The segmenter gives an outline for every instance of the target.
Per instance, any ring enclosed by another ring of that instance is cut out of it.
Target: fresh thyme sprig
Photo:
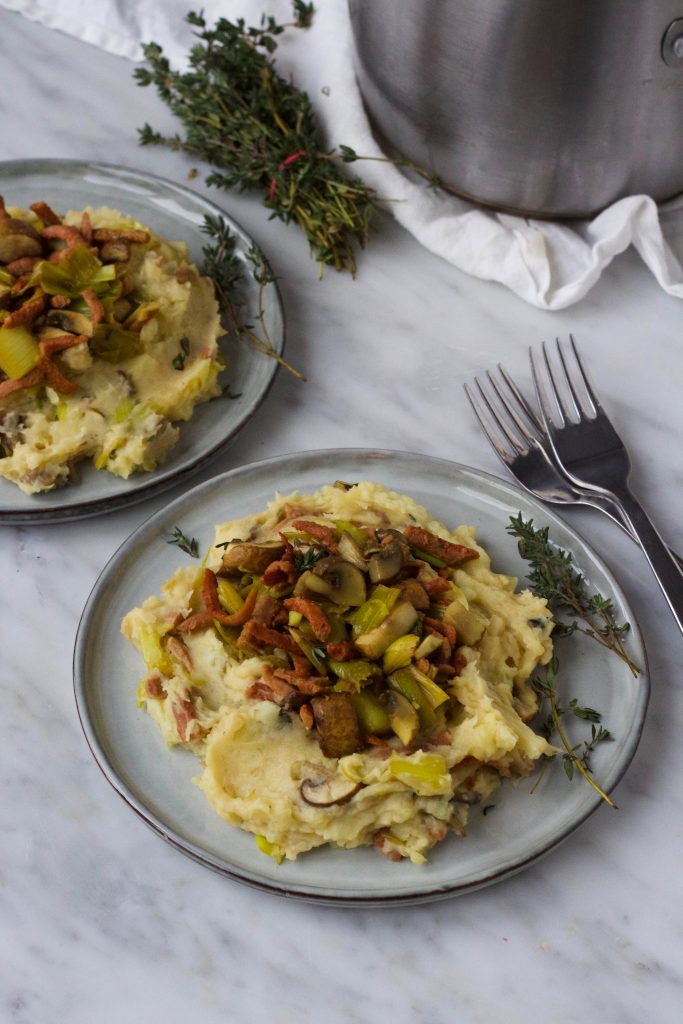
[[[238,295],[238,286],[244,276],[243,264],[236,252],[236,240],[225,221],[218,217],[206,215],[201,230],[211,239],[211,243],[203,248],[203,272],[212,279],[221,311],[229,329],[236,334],[246,337],[257,350],[276,361],[301,381],[305,381],[305,376],[284,359],[274,348],[266,322],[264,300],[265,286],[275,280],[262,252],[254,245],[245,255],[251,267],[251,272],[258,286],[256,326],[243,322]]]
[[[546,599],[554,612],[563,608],[577,617],[571,622],[556,622],[554,636],[568,635],[578,630],[613,652],[629,667],[635,677],[640,671],[626,652],[623,641],[630,629],[629,623],[619,623],[615,620],[613,602],[599,593],[589,594],[583,575],[574,568],[572,554],[551,544],[548,538],[548,527],[534,529],[532,518],[525,522],[520,512],[517,517],[511,517],[507,532],[517,538],[519,554],[529,563],[528,579],[535,594]]]
[[[308,28],[313,16],[313,5],[294,0],[295,21],[286,26],[264,16],[259,27],[248,27],[242,18],[234,22],[222,17],[209,29],[201,13],[190,12],[185,20],[197,29],[198,42],[190,51],[188,72],[173,71],[160,46],[152,42],[143,47],[147,66],[134,71],[140,86],[154,85],[162,99],[183,125],[184,134],[166,138],[146,124],[140,131],[141,145],[166,145],[206,161],[214,168],[206,182],[217,187],[259,190],[272,216],[299,226],[307,236],[312,253],[320,264],[355,273],[354,245],[364,246],[376,204],[374,191],[342,167],[343,160],[323,151],[311,101],[307,94],[277,72],[272,56],[277,47],[276,39],[287,27]]]
[[[556,732],[564,749],[562,757],[564,770],[569,780],[573,780],[576,769],[594,790],[613,808],[617,810],[617,806],[592,777],[590,756],[599,744],[613,740],[612,734],[601,725],[601,714],[594,709],[580,706],[576,699],[572,699],[566,707],[562,707],[558,699],[556,687],[556,679],[558,668],[557,658],[554,654],[551,662],[542,673],[538,673],[532,680],[534,687],[541,698],[548,701],[550,713],[541,731],[549,741]],[[570,744],[561,719],[567,715],[572,715],[585,721],[591,722],[591,739],[574,745]]]
[[[300,574],[314,566],[321,559],[329,555],[329,551],[325,547],[311,546],[305,552],[296,550],[294,554],[294,567],[296,572]]]
[[[198,541],[194,538],[188,538],[178,526],[175,526],[172,532],[165,536],[166,543],[177,545],[180,549],[194,558],[199,558],[199,548]]]

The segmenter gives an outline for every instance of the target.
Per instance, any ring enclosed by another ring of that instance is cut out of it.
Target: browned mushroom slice
[[[63,331],[75,334],[84,335],[89,338],[93,336],[93,327],[92,320],[83,314],[68,310],[58,309],[51,309],[46,316],[46,326],[57,328]]]
[[[359,607],[366,599],[366,584],[364,575],[358,568],[339,556],[330,556],[319,561],[312,570],[302,574],[295,589],[296,594],[306,591],[328,598],[340,606]]]
[[[323,696],[314,697],[311,702],[321,749],[326,757],[339,758],[360,750],[363,746],[359,720],[349,695],[344,693],[336,693]]]
[[[0,262],[7,263],[28,256],[40,256],[43,251],[43,245],[39,234],[31,225],[24,221],[14,218],[0,220]]]
[[[261,573],[274,561],[280,558],[284,551],[284,544],[279,542],[261,544],[236,541],[224,554],[222,560],[222,572],[238,572]]]
[[[400,571],[404,562],[404,550],[403,545],[395,539],[383,546],[377,551],[370,555],[368,562],[368,570],[371,582],[376,583],[382,583],[394,579]]]
[[[347,803],[363,788],[361,783],[354,783],[339,772],[329,772],[321,765],[306,765],[307,775],[300,784],[300,793],[303,800],[310,805],[320,807],[330,807]]]

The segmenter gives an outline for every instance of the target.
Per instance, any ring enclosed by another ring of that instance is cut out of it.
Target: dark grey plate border
[[[87,715],[86,683],[81,669],[85,644],[84,636],[100,584],[115,565],[119,554],[136,536],[146,530],[157,517],[167,516],[191,494],[196,495],[222,481],[233,480],[254,470],[277,465],[281,460],[294,454],[303,459],[338,454],[341,458],[363,455],[370,460],[404,456],[414,457],[416,453],[382,449],[349,448],[287,453],[239,467],[203,482],[158,512],[151,515],[122,543],[106,565],[95,583],[79,621],[73,656],[73,682],[77,713],[88,746],[102,774],[127,805],[152,831],[189,858],[223,876],[260,891],[307,903],[350,908],[402,906],[431,902],[472,892],[515,875],[543,858],[575,832],[604,803],[598,794],[585,812],[554,838],[513,865],[493,872],[472,882],[446,886],[418,893],[380,896],[337,896],[273,885],[261,879],[230,869],[193,844],[179,839],[127,789],[110,767]],[[648,657],[641,628],[620,585],[613,579],[613,589],[626,608],[633,632],[642,650],[641,684],[644,691],[642,714],[634,735],[633,748],[607,792],[612,792],[623,777],[635,754],[641,738],[651,690]],[[590,544],[551,510],[505,480],[488,473],[444,459],[421,455],[424,459],[458,471],[470,472],[508,491],[518,491],[524,502],[537,504],[548,518],[575,534],[597,560],[603,562]]]

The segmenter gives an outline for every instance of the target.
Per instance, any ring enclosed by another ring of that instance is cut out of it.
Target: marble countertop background
[[[164,844],[135,817],[101,776],[82,737],[73,698],[70,661],[79,615],[100,569],[134,527],[169,499],[164,495],[127,510],[80,523],[0,529],[0,628],[2,837],[0,841],[0,1022],[6,1024],[173,1024],[240,1020],[262,1024],[388,1020],[395,1024],[519,1024],[542,1020],[556,1024],[663,1024],[680,1020],[683,1006],[683,922],[680,906],[683,851],[681,638],[637,548],[597,512],[573,511],[566,518],[591,541],[621,581],[640,621],[649,653],[653,693],[641,747],[616,794],[621,811],[599,810],[565,844],[521,874],[495,887],[438,904],[379,910],[316,907],[263,894],[213,874]],[[234,445],[196,479],[271,455],[317,447],[362,446],[415,450],[503,474],[473,418],[461,385],[500,360],[528,386],[527,345],[574,331],[604,398],[633,455],[635,488],[671,544],[683,550],[681,440],[683,436],[683,305],[664,294],[633,253],[618,257],[583,303],[560,313],[541,313],[494,285],[469,278],[429,254],[385,215],[360,263],[357,281],[329,272],[321,282],[302,236],[267,217],[256,198],[217,193],[213,195],[264,247],[280,280],[288,321],[288,358],[309,377],[305,386],[281,371],[265,404]],[[151,91],[135,87],[130,64],[2,11],[3,66],[2,109],[3,158],[65,157],[120,163],[184,182],[190,165],[175,153],[137,148],[136,129],[145,121],[170,129],[170,117]]]

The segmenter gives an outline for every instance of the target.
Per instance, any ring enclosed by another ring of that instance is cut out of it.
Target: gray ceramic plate
[[[350,449],[289,455],[243,467],[205,482],[146,521],[120,548],[99,578],[83,614],[76,643],[74,669],[77,706],[88,744],[106,777],[133,810],[162,837],[189,856],[226,875],[265,890],[313,901],[359,905],[425,901],[462,893],[502,879],[524,868],[569,836],[602,802],[582,779],[569,783],[559,762],[549,766],[532,796],[530,780],[501,789],[490,801],[496,808],[484,816],[475,809],[466,839],[451,836],[432,850],[426,866],[390,862],[371,849],[345,851],[323,848],[279,865],[256,849],[253,836],[229,825],[216,816],[191,778],[199,773],[197,759],[188,752],[167,750],[152,720],[136,706],[135,690],[144,668],[139,655],[118,632],[122,615],[154,592],[187,557],[164,541],[164,535],[176,525],[198,539],[202,551],[212,542],[214,524],[261,510],[276,492],[313,491],[326,482],[373,480],[415,497],[447,525],[474,524],[497,569],[523,577],[525,569],[512,538],[505,533],[508,517],[520,511],[539,525],[549,523],[553,540],[571,551],[591,584],[614,599],[618,615],[633,623],[628,651],[643,670],[637,680],[617,658],[580,636],[562,643],[562,694],[599,708],[616,739],[597,748],[593,772],[608,792],[616,785],[634,755],[643,723],[649,692],[645,651],[635,621],[620,587],[596,554],[560,519],[508,483],[452,463],[415,454]],[[622,826],[616,815],[611,827]]]
[[[0,479],[0,523],[40,523],[91,516],[129,505],[181,482],[204,465],[233,440],[265,398],[277,368],[277,362],[256,352],[248,341],[226,336],[220,344],[229,366],[221,378],[238,399],[219,398],[198,407],[190,423],[181,424],[179,441],[166,462],[152,473],[136,473],[126,481],[84,463],[79,467],[81,482],[47,494],[26,496],[12,483]],[[26,206],[41,199],[61,212],[89,205],[107,205],[127,213],[169,239],[187,242],[192,260],[201,266],[202,250],[208,239],[200,229],[206,214],[223,218],[237,239],[237,252],[245,264],[244,315],[251,323],[257,309],[258,287],[251,276],[245,254],[254,245],[248,234],[221,209],[190,190],[154,176],[114,166],[63,160],[25,160],[0,163],[0,191],[8,205]],[[264,288],[265,319],[275,350],[282,355],[284,343],[284,324],[281,300],[277,286],[273,282]]]

